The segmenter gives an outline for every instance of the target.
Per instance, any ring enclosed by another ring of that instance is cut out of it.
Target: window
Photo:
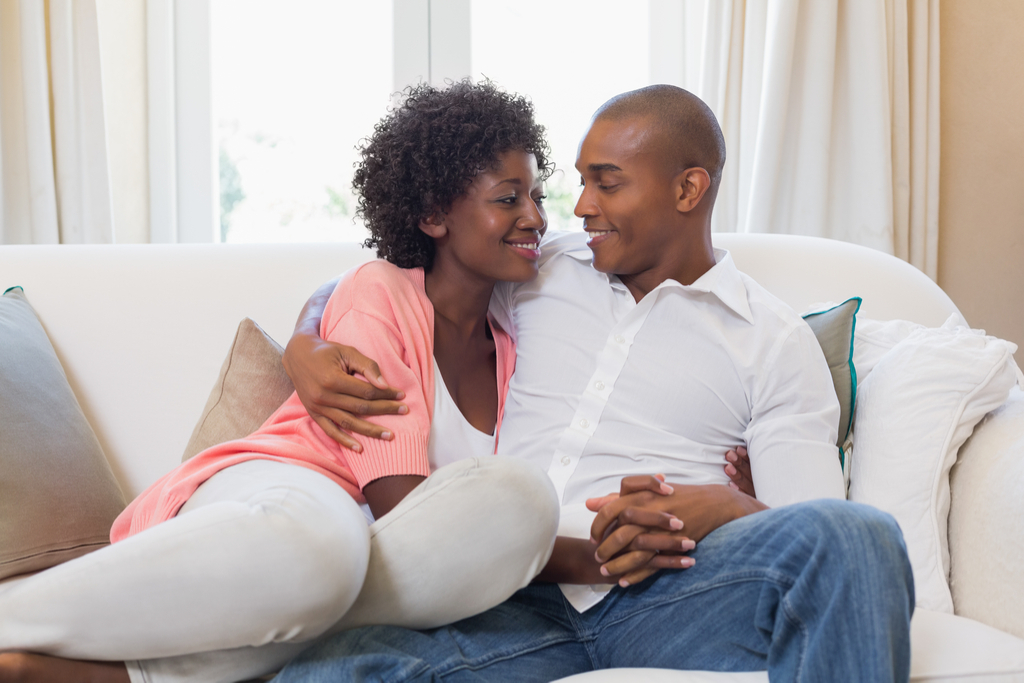
[[[212,5],[212,71],[214,120],[219,174],[219,238],[228,242],[364,240],[363,225],[354,223],[355,200],[349,188],[358,139],[369,133],[386,108],[392,88],[392,5],[386,2],[319,0],[215,0]]]
[[[578,141],[594,109],[614,94],[652,83],[652,70],[663,80],[665,42],[683,34],[682,27],[666,29],[665,17],[679,13],[675,0],[520,0],[514,4],[482,0],[235,0],[149,0],[149,7],[168,7],[161,13],[151,12],[149,45],[173,44],[173,53],[150,54],[151,205],[171,206],[155,241],[293,241],[365,239],[365,229],[354,220],[355,201],[350,186],[356,146],[385,112],[392,93],[421,78],[437,85],[457,77],[489,78],[505,89],[527,95],[535,102],[538,120],[546,127],[558,169],[547,190],[550,226],[556,229],[579,229],[580,222],[571,215],[578,193],[578,175],[573,168]],[[175,184],[154,179],[178,178]]]
[[[612,0],[519,0],[515,3],[500,3],[489,0],[473,0],[471,10],[471,65],[474,79],[490,78],[505,89],[527,95],[534,102],[537,120],[546,127],[552,154],[558,169],[545,190],[550,229],[580,229],[582,223],[572,215],[579,192],[579,176],[574,167],[578,143],[595,109],[616,94],[650,84],[649,15],[647,3]]]

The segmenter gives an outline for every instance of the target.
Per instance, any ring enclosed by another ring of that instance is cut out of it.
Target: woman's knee
[[[301,625],[302,639],[317,635],[338,620],[353,604],[363,584],[369,560],[369,534],[365,520],[358,507],[340,487],[337,493],[349,499],[351,506],[320,498],[309,491],[293,491],[280,498],[251,502],[247,522],[252,536],[262,547],[261,556],[271,583],[267,588],[274,593],[273,600],[284,613],[283,624],[290,619]],[[291,636],[282,632],[280,640],[291,640]]]
[[[499,514],[503,512],[512,520],[528,529],[530,533],[536,537],[539,544],[546,547],[550,546],[557,531],[560,507],[554,487],[546,473],[530,463],[520,459],[502,456],[479,459],[481,475],[486,481],[486,488],[491,491],[487,501],[488,507]]]

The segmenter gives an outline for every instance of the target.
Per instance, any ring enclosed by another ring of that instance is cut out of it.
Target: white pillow
[[[1005,402],[1019,372],[1012,358],[1016,345],[960,326],[952,318],[942,328],[914,328],[873,366],[858,391],[854,434],[856,457],[852,466],[849,499],[874,506],[893,514],[903,531],[913,569],[918,607],[951,613],[953,609],[948,583],[949,563],[947,524],[950,497],[948,476],[959,449],[981,418]]]

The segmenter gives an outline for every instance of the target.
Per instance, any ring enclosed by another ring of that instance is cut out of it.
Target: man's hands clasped
[[[765,505],[755,499],[748,454],[744,446],[727,451],[725,471],[730,480],[728,487],[713,485],[672,485],[665,483],[663,475],[626,477],[622,481],[619,493],[587,500],[587,507],[598,513],[591,527],[591,542],[596,546],[595,559],[601,564],[600,573],[606,577],[618,577],[619,586],[627,586],[642,581],[662,569],[687,569],[696,561],[687,555],[706,535],[732,520],[765,509]]]
[[[595,559],[601,564],[600,573],[606,577],[618,577],[618,584],[623,587],[640,582],[664,568],[684,569],[694,565],[694,559],[684,554],[696,548],[696,543],[683,530],[685,523],[675,515],[653,503],[657,497],[666,498],[674,494],[674,487],[665,483],[663,475],[626,477],[622,481],[619,493],[590,499],[586,503],[589,509],[598,513],[591,527],[591,542],[596,546]]]

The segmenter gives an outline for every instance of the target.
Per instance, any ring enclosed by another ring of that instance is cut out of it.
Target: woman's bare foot
[[[124,662],[102,662],[74,660],[29,653],[2,653],[0,657],[0,683],[129,683],[130,680]]]

